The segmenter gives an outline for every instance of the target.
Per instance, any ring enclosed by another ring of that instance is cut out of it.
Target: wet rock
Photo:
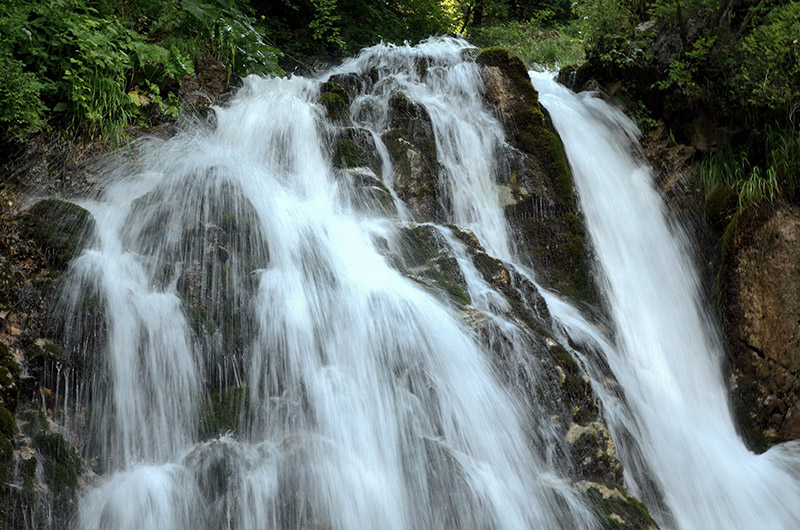
[[[389,190],[372,170],[367,167],[354,167],[340,171],[341,181],[349,192],[352,206],[358,211],[386,216],[397,216],[397,211],[393,199]]]
[[[381,175],[382,168],[373,137],[369,131],[360,128],[350,127],[348,128],[340,129],[334,142],[333,163],[335,168],[345,168],[368,167],[377,175]]]
[[[800,259],[800,210],[797,206],[781,204],[757,213],[748,213],[740,219],[728,248],[730,253],[722,273],[726,320],[731,350],[735,403],[744,416],[746,427],[756,448],[763,449],[774,442],[800,438]]]
[[[56,199],[47,199],[37,203],[27,212],[21,215],[21,226],[23,230],[23,234],[37,242],[44,253],[50,266],[59,269],[65,269],[67,265],[82,249],[88,234],[93,230],[94,221],[86,210],[72,203]]]
[[[249,390],[245,387],[229,387],[213,394],[203,406],[200,415],[200,433],[202,438],[206,438],[223,435],[227,433],[235,434],[239,433],[244,415],[249,408]]]
[[[229,83],[228,73],[224,65],[216,58],[209,56],[203,56],[196,61],[194,75],[187,75],[182,79],[179,94],[183,107],[188,109],[197,110],[205,109],[214,104],[219,103],[222,95],[228,89]]]
[[[623,481],[622,468],[617,458],[616,448],[613,439],[603,422],[594,421],[584,424],[574,423],[570,426],[565,439],[569,445],[573,464],[578,469],[578,477],[584,479],[599,478],[620,483]]]
[[[442,220],[447,207],[443,202],[438,185],[438,176],[441,168],[437,158],[435,140],[431,119],[424,107],[411,101],[404,94],[397,92],[390,98],[388,119],[390,129],[382,138],[389,151],[395,170],[394,188],[399,197],[407,203],[410,210],[419,221]]]
[[[645,505],[630,495],[618,484],[600,480],[582,481],[577,483],[578,488],[585,492],[592,502],[594,510],[601,523],[602,528],[606,529],[633,530],[654,530],[659,527],[651,517]]]
[[[481,52],[475,61],[481,66],[488,104],[493,107],[504,125],[508,142],[517,151],[516,156],[508,157],[506,176],[503,182],[510,189],[512,201],[505,208],[507,217],[519,239],[521,249],[530,260],[543,284],[571,297],[591,302],[596,296],[588,262],[584,229],[573,188],[573,183],[563,146],[553,127],[548,114],[539,104],[538,97],[522,61],[505,49],[491,48]]]
[[[442,299],[458,306],[465,306],[471,302],[467,290],[466,284],[457,262],[440,232],[433,226],[410,224],[400,228],[400,236],[399,247],[390,257],[391,262],[403,273],[427,288],[431,292]]]
[[[329,80],[321,85],[319,99],[320,103],[326,110],[328,118],[335,123],[342,124],[346,123],[349,118],[349,111],[351,100],[350,96],[340,84],[333,80]]]

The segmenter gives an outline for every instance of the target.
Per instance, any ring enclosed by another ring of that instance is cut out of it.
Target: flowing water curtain
[[[663,525],[684,528],[754,528],[758,527],[791,528],[800,524],[800,510],[794,500],[800,496],[800,480],[796,473],[800,455],[792,443],[759,456],[749,452],[737,434],[721,375],[720,359],[722,349],[719,336],[700,294],[698,277],[690,258],[688,241],[680,228],[670,222],[662,199],[656,190],[650,170],[634,159],[629,150],[638,132],[632,122],[619,111],[592,94],[575,95],[556,83],[550,74],[531,73],[566,147],[599,265],[604,294],[615,324],[617,348],[596,342],[625,391],[626,400],[638,425],[639,438],[629,454],[623,456],[632,469],[639,469],[641,459],[655,478],[656,488],[649,487],[647,476],[631,476],[637,490],[647,495],[643,499],[656,509],[662,495],[667,511],[657,510]]]
[[[86,277],[101,294],[108,328],[106,376],[94,392],[108,405],[96,412],[106,476],[82,501],[80,521],[84,528],[139,528],[156,518],[166,527],[231,525],[238,528],[309,525],[327,527],[593,527],[591,511],[554,468],[531,451],[527,416],[515,390],[503,387],[488,354],[450,305],[392,267],[385,250],[399,248],[397,222],[353,211],[329,162],[317,82],[297,77],[290,80],[249,78],[231,105],[217,110],[214,130],[189,131],[153,149],[137,166],[122,169],[100,205],[91,208],[100,225],[95,247],[84,255]],[[482,107],[478,71],[465,54],[466,43],[444,39],[413,48],[376,47],[345,68],[379,69],[372,96],[385,109],[392,95],[403,90],[432,116],[442,171],[435,174],[456,209],[441,214],[487,234],[488,247],[508,256],[505,229],[492,185],[492,168],[469,163],[475,155],[491,153],[503,133]],[[497,314],[494,335],[511,339],[507,351],[521,358],[530,343],[518,327]],[[232,418],[218,423],[232,433],[209,432],[208,423],[233,391]],[[444,93],[450,90],[458,120],[449,119]],[[505,306],[499,293],[483,306],[488,312]],[[380,116],[371,125],[379,140],[384,122]],[[240,328],[225,330],[236,311]],[[453,180],[474,171],[466,182]]]

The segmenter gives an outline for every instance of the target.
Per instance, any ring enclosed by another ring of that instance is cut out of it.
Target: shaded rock
[[[339,168],[369,167],[377,175],[381,175],[382,168],[373,137],[368,130],[352,127],[340,129],[334,142],[333,163],[334,167]]]
[[[339,172],[340,180],[348,191],[351,198],[351,203],[357,211],[389,216],[397,216],[397,211],[391,193],[374,172],[369,167],[352,167]]]
[[[408,204],[409,208],[419,221],[443,220],[447,205],[442,204],[442,195],[438,185],[440,166],[438,161],[432,122],[424,107],[413,102],[403,93],[397,92],[390,98],[389,104],[388,121],[390,129],[382,138],[389,151],[395,169],[394,188],[398,196]]]
[[[578,469],[578,477],[583,479],[600,478],[621,483],[623,479],[622,474],[622,468],[617,458],[616,447],[612,438],[604,423],[597,421],[583,424],[573,423],[567,433],[566,440],[569,445],[573,464]]]
[[[800,206],[780,204],[755,214],[745,214],[740,219],[729,247],[730,254],[722,274],[726,321],[731,350],[735,403],[744,416],[746,426],[756,447],[762,449],[774,442],[800,438],[800,258]]]
[[[340,84],[333,80],[329,80],[320,86],[320,95],[319,99],[320,103],[325,109],[330,120],[336,123],[342,124],[348,121],[349,117],[349,109],[351,101],[351,97]]]
[[[463,275],[444,238],[437,229],[429,225],[408,224],[400,228],[399,246],[389,257],[391,263],[404,274],[422,285],[433,294],[444,300],[457,306],[464,306],[471,302]]]
[[[87,234],[93,230],[94,221],[86,210],[74,204],[56,199],[47,199],[37,203],[27,212],[21,215],[21,225],[24,235],[36,241],[44,253],[50,266],[59,269],[64,269],[67,265],[80,251],[83,247]]]
[[[653,520],[644,504],[628,494],[623,487],[616,483],[599,480],[592,481],[581,481],[577,483],[578,488],[585,492],[593,504],[593,508],[600,521],[602,528],[609,529],[649,530],[659,528]]]
[[[210,56],[204,56],[195,61],[195,75],[187,75],[182,79],[179,94],[183,106],[190,109],[202,109],[218,103],[223,93],[229,88],[229,76],[226,68],[218,59]]]
[[[482,68],[487,103],[494,108],[504,125],[507,141],[519,152],[516,160],[512,157],[509,164],[505,183],[516,197],[515,202],[506,206],[506,216],[520,240],[519,245],[535,267],[541,283],[571,297],[587,301],[596,299],[594,286],[586,256],[587,252],[584,230],[573,188],[572,178],[562,143],[555,132],[546,110],[541,107],[525,66],[520,59],[503,48],[490,48],[481,52],[475,60]]]

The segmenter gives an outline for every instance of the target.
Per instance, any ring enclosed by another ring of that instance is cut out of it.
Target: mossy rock
[[[329,80],[321,85],[319,101],[326,110],[328,116],[332,121],[342,123],[347,121],[349,116],[350,97],[343,87],[335,81]]]
[[[482,66],[498,68],[510,85],[514,98],[510,101],[511,105],[509,109],[513,112],[520,110],[520,106],[528,106],[532,102],[538,105],[538,95],[533,87],[523,60],[505,48],[497,47],[491,47],[481,51],[475,59],[476,63]]]
[[[388,150],[395,170],[393,186],[397,194],[407,205],[418,221],[439,221],[446,218],[447,201],[441,192],[438,182],[441,166],[438,160],[433,124],[427,111],[423,106],[412,101],[401,91],[392,94],[389,100],[388,125],[389,131],[384,134],[382,139]]]
[[[343,170],[337,173],[343,188],[349,193],[351,205],[356,211],[369,214],[377,214],[383,217],[396,217],[398,213],[391,192],[372,170],[367,167],[356,167]]]
[[[416,143],[409,141],[407,132],[402,129],[394,129],[383,135],[383,140],[389,152],[395,169],[393,186],[397,194],[407,205],[418,221],[438,221],[445,217],[443,213],[443,207],[439,199],[438,178],[440,166],[436,156],[435,142],[432,137],[424,139],[417,139]]]
[[[81,460],[79,456],[63,436],[57,433],[47,432],[41,432],[33,436],[34,444],[43,457],[44,478],[53,493],[57,505],[61,506],[73,504],[78,484],[78,478],[81,472]]]
[[[508,140],[524,159],[522,163],[516,163],[509,176],[513,200],[506,208],[506,215],[521,244],[521,248],[533,265],[542,284],[574,299],[590,303],[597,300],[596,290],[587,257],[588,248],[575,194],[573,181],[563,144],[556,133],[548,113],[539,103],[538,96],[522,60],[507,50],[500,48],[489,48],[479,54],[475,62],[482,66],[487,102],[497,110],[498,116],[502,119]]]
[[[585,492],[592,504],[593,511],[598,518],[602,528],[608,530],[656,530],[658,526],[651,516],[646,506],[641,502],[627,493],[623,487],[616,483],[599,479],[589,481],[581,481],[577,483],[578,487]]]
[[[11,411],[4,407],[0,407],[0,474],[2,474],[2,468],[3,464],[10,462],[13,456],[13,439],[17,431],[17,427],[15,418]]]
[[[402,228],[399,233],[399,240],[394,259],[390,259],[398,270],[423,286],[437,296],[458,306],[464,306],[470,304],[471,300],[467,292],[466,283],[456,260],[450,253],[448,245],[437,229],[428,225],[416,225]]]
[[[10,351],[4,344],[0,343],[0,405],[7,407],[13,410],[16,406],[19,394],[18,381],[21,370]]]
[[[249,390],[245,387],[230,387],[213,394],[201,409],[200,420],[200,433],[202,438],[209,438],[222,435],[229,432],[235,434],[240,431],[243,418],[249,408]]]
[[[83,208],[72,203],[56,199],[47,199],[37,203],[29,210],[21,215],[21,227],[25,236],[37,242],[44,254],[50,266],[61,270],[65,269],[68,264],[83,248],[87,235],[93,231],[94,221],[90,214]]]
[[[382,163],[378,154],[372,134],[364,129],[353,127],[339,128],[333,143],[332,163],[334,167],[341,169],[361,167],[368,167],[377,175],[381,175],[382,169]]]

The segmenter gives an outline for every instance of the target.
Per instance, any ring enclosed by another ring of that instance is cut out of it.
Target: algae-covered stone
[[[328,116],[332,121],[342,123],[348,120],[349,115],[350,97],[343,87],[335,81],[330,80],[322,84],[320,91],[320,102],[326,110]]]
[[[438,185],[438,177],[441,167],[438,160],[432,122],[430,117],[424,107],[411,101],[404,93],[397,92],[390,97],[388,119],[390,129],[382,138],[389,152],[395,170],[394,179],[394,189],[418,220],[423,221],[439,220],[445,217],[444,212],[445,208]]]
[[[79,456],[63,436],[57,433],[49,432],[41,432],[33,436],[34,444],[43,458],[44,478],[54,496],[55,505],[60,508],[66,508],[74,503],[78,484],[78,478],[81,472],[81,461]]]
[[[468,305],[471,301],[467,291],[466,283],[458,264],[444,238],[437,229],[429,225],[418,225],[410,224],[402,227],[399,232],[399,246],[391,260],[400,271],[425,287],[434,294],[458,306]]]
[[[19,393],[18,380],[21,370],[10,351],[4,344],[0,343],[0,406],[8,407],[13,410],[16,406]]]
[[[382,167],[373,136],[368,130],[355,127],[339,128],[333,144],[332,162],[335,168],[345,169],[345,168],[368,167],[377,175],[381,175]]]
[[[200,415],[200,430],[201,437],[206,438],[231,433],[235,434],[239,432],[244,415],[249,407],[249,390],[245,387],[230,387],[213,394],[203,406]]]
[[[374,213],[385,216],[396,216],[397,212],[391,192],[371,169],[367,167],[356,167],[343,170],[337,175],[343,177],[340,181],[345,189],[349,192],[353,208],[358,211],[368,213]]]
[[[11,411],[4,407],[0,406],[0,481],[6,480],[7,466],[13,456],[13,438],[17,430],[16,421]]]
[[[601,524],[602,528],[610,530],[656,530],[658,526],[651,516],[645,505],[627,493],[622,486],[613,482],[597,479],[589,481],[581,481],[577,483],[578,488],[586,494],[590,501],[593,509]]]
[[[23,234],[36,241],[40,246],[51,266],[57,269],[64,269],[67,265],[80,251],[83,247],[87,234],[91,233],[95,221],[86,210],[76,204],[56,199],[47,199],[37,203],[28,211],[21,215]]]
[[[520,241],[521,247],[536,269],[539,281],[545,285],[571,297],[585,301],[595,300],[593,280],[587,260],[587,249],[584,232],[573,187],[572,177],[562,142],[556,133],[546,110],[539,105],[538,96],[522,60],[507,50],[500,48],[489,48],[481,52],[476,59],[482,70],[487,102],[502,120],[508,141],[520,154],[520,160],[513,160],[507,176],[508,182],[514,201],[505,207],[506,215]]]

